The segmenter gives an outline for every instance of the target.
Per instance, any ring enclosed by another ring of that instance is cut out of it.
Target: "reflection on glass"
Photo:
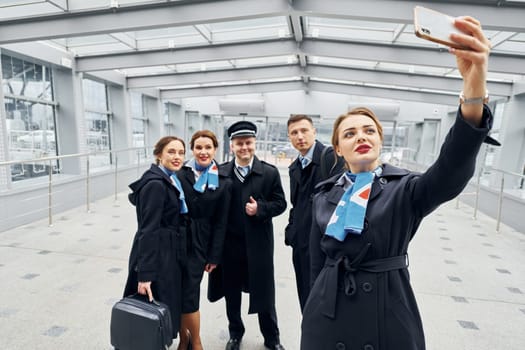
[[[107,97],[107,90],[105,84],[88,79],[83,79],[83,90],[85,111],[86,133],[86,143],[88,151],[93,153],[90,157],[90,167],[97,168],[107,166],[111,164],[111,154],[106,151],[111,151],[109,116]]]
[[[2,67],[2,85],[5,96],[4,105],[6,112],[6,125],[8,149],[8,160],[27,160],[57,155],[57,143],[55,119],[51,81],[51,71],[48,67],[44,66],[6,55],[1,55]],[[17,181],[35,177],[47,175],[49,171],[49,162],[43,163],[28,162],[12,165],[11,170],[11,181]],[[58,172],[58,162],[52,165],[52,172]]]

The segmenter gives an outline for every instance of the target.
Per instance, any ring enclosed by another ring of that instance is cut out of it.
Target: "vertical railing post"
[[[48,186],[48,224],[50,228],[53,225],[52,214],[52,160],[49,160],[49,167]]]
[[[89,154],[87,155],[86,166],[86,205],[87,211],[89,214],[90,210],[90,165]]]
[[[476,219],[477,219],[477,213],[479,201],[480,187],[481,177],[483,170],[483,168],[480,168],[478,172],[477,180],[477,184],[475,200],[474,211],[473,218]]]
[[[118,178],[117,180],[118,174],[118,156],[119,155],[115,154],[115,175],[114,182],[115,192],[115,196],[114,200],[117,201],[117,196],[118,188],[117,190],[118,182]]]
[[[497,219],[497,223],[496,230],[499,234],[501,218],[502,208],[503,199],[504,183],[504,173],[502,173],[501,184],[499,197],[499,201]]]

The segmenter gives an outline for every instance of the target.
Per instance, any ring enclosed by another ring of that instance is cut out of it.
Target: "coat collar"
[[[222,163],[219,167],[219,175],[221,176],[225,176],[229,177],[233,176],[233,169],[235,165],[235,161],[233,158],[230,162]],[[261,175],[262,173],[263,175],[263,165],[261,161],[256,157],[255,155],[252,163],[252,167],[250,171],[252,173]]]
[[[372,200],[380,194],[386,184],[393,179],[405,176],[409,174],[408,170],[396,167],[387,163],[382,165],[383,169],[381,176],[375,179],[372,188],[369,200]],[[335,186],[335,182],[342,176],[339,174],[328,179],[320,183],[315,187],[324,187],[329,189],[327,195],[327,200],[336,206],[344,192],[343,186]]]
[[[315,140],[315,142],[313,146],[314,150],[311,162],[314,164],[319,165],[322,151],[326,146],[317,140]],[[295,157],[297,158],[290,164],[289,169],[290,171],[301,170],[302,168],[299,159],[299,157]]]

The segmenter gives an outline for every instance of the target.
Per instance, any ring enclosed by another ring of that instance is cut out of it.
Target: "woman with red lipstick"
[[[169,306],[173,327],[173,338],[176,338],[180,323],[182,297],[182,267],[185,262],[186,252],[186,228],[188,224],[187,209],[182,188],[175,174],[183,164],[185,152],[185,145],[182,139],[174,136],[167,136],[160,139],[154,147],[153,153],[157,161],[144,173],[140,179],[129,185],[132,192],[129,196],[129,200],[136,208],[138,228],[134,238],[129,260],[129,273],[125,289],[124,296],[135,294],[147,295],[150,301],[154,299],[165,303]]]
[[[183,310],[180,332],[181,336],[178,350],[186,350],[190,346],[195,350],[202,350],[200,335],[200,315],[199,311],[200,285],[204,271],[211,272],[220,262],[224,240],[231,193],[231,179],[218,174],[218,165],[214,159],[218,146],[218,141],[214,133],[208,130],[199,130],[192,137],[190,143],[193,156],[178,173],[185,193],[192,224],[191,237],[188,254],[188,261],[183,273]]]
[[[409,279],[407,249],[423,218],[444,202],[458,196],[474,173],[476,156],[492,125],[492,114],[485,104],[487,69],[490,43],[483,33],[479,22],[471,17],[455,18],[455,26],[464,33],[451,35],[451,39],[465,46],[470,50],[450,49],[451,53],[456,56],[457,66],[463,78],[463,95],[456,119],[443,144],[438,159],[427,171],[421,174],[381,163],[379,156],[383,140],[383,131],[378,119],[370,109],[356,108],[336,119],[332,136],[333,149],[344,158],[348,170],[342,176],[329,179],[320,184],[320,192],[314,197],[312,228],[310,239],[311,273],[313,286],[303,313],[301,350],[338,349],[389,350],[425,350],[425,342],[422,323]]]

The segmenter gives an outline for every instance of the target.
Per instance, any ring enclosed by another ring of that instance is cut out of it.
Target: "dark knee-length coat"
[[[214,190],[207,188],[202,194],[194,189],[195,175],[191,167],[185,166],[177,173],[183,187],[191,221],[191,233],[188,255],[188,262],[185,269],[183,285],[185,302],[183,313],[190,313],[199,310],[199,301],[200,285],[203,275],[205,264],[219,264],[221,261],[229,210],[231,194],[231,178],[219,174],[219,187]]]
[[[181,294],[181,270],[186,258],[186,234],[188,222],[187,216],[180,213],[179,193],[173,185],[169,177],[156,165],[152,164],[140,179],[129,185],[133,192],[129,196],[130,202],[136,206],[136,211],[138,227],[134,238],[129,260],[129,271],[124,293],[124,297],[136,293],[139,281],[152,281],[152,287],[153,297],[157,300],[165,303],[169,306],[173,325],[173,338],[175,338],[179,329],[182,299]]]
[[[248,287],[250,295],[249,313],[257,313],[271,310],[275,305],[274,256],[274,234],[272,218],[284,212],[286,208],[286,201],[280,178],[279,172],[277,168],[255,157],[253,162],[251,171],[242,185],[240,203],[248,203],[250,195],[257,201],[258,209],[256,216],[248,216],[245,211],[244,205],[237,207],[230,206],[230,211],[225,240],[225,250],[231,239],[237,239],[231,233],[231,225],[242,225],[244,229],[246,246],[246,254],[248,261]],[[208,299],[213,302],[223,297],[225,291],[228,287],[228,283],[224,281],[223,269],[229,269],[228,276],[235,275],[237,268],[233,266],[227,266],[223,265],[219,268],[214,270],[210,275],[208,289]],[[219,174],[234,178],[234,160],[220,165]]]
[[[313,211],[314,215],[310,243],[313,286],[303,313],[301,345],[301,350],[338,349],[391,350],[424,350],[425,344],[422,322],[410,283],[406,256],[409,243],[419,226],[422,219],[442,203],[455,197],[461,192],[474,172],[477,153],[489,129],[490,111],[485,106],[483,119],[485,127],[475,128],[469,124],[458,114],[456,121],[446,137],[437,161],[423,174],[415,173],[386,164],[383,165],[382,174],[374,180],[366,212],[365,227],[361,235],[348,234],[343,243],[323,234],[328,222],[344,191],[341,183],[336,177],[320,184],[321,192],[314,198]]]

